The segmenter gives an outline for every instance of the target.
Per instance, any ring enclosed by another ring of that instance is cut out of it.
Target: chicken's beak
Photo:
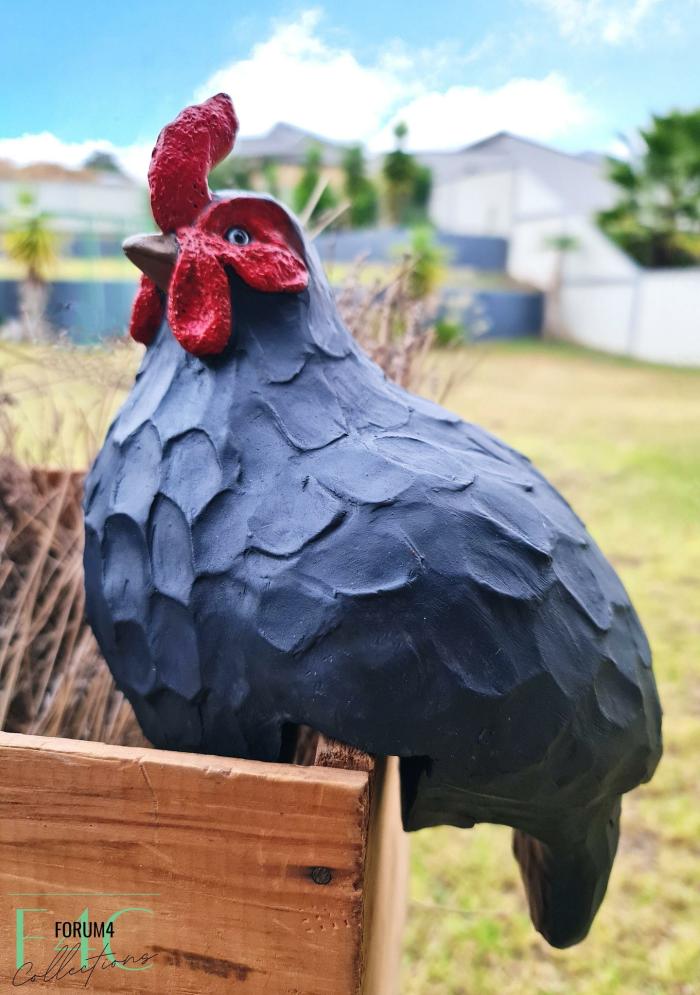
[[[178,250],[178,244],[175,236],[171,234],[161,235],[151,235],[145,234],[130,237],[123,242],[122,248],[127,258],[155,283],[157,287],[167,293]]]

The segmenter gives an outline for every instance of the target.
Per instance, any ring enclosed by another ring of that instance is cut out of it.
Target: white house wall
[[[441,183],[434,188],[430,203],[430,216],[436,226],[443,231],[452,234],[501,236],[508,237],[511,231],[512,213],[513,175],[509,169],[505,171],[466,175],[452,181]]]
[[[551,285],[556,261],[556,254],[547,247],[548,239],[562,232],[562,221],[556,217],[540,220],[515,223],[509,242],[507,264],[508,272],[518,280],[531,284],[540,289],[545,290]]]
[[[564,206],[558,195],[550,189],[528,170],[523,168],[518,168],[515,178],[514,205],[514,222],[540,219],[544,217],[562,213]]]
[[[602,277],[610,281],[631,279],[637,270],[637,264],[601,232],[594,220],[584,216],[573,216],[567,220],[563,230],[576,239],[576,247],[565,253],[564,271],[567,281],[598,279]]]
[[[20,191],[28,190],[34,194],[37,207],[59,218],[81,217],[99,221],[130,222],[145,215],[147,202],[145,191],[139,187],[107,176],[100,182],[81,182],[41,181],[22,183],[11,181],[0,181],[0,208],[11,213],[16,207]]]

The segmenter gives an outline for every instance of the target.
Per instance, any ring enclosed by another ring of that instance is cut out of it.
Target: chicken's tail
[[[574,836],[569,832],[545,843],[519,830],[514,831],[513,850],[519,865],[527,894],[531,917],[536,928],[554,947],[567,947],[581,941],[587,934],[605,893],[618,843],[621,804],[619,798],[597,810],[593,817],[587,815],[586,822]]]

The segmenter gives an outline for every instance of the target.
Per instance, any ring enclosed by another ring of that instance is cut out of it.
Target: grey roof
[[[284,123],[277,123],[267,134],[248,138],[240,138],[236,144],[236,153],[239,157],[254,159],[271,159],[279,162],[302,163],[309,146],[319,146],[323,154],[324,165],[338,165],[347,146],[342,144],[333,142],[294,126]]]
[[[419,154],[419,159],[432,169],[435,183],[447,182],[470,174],[522,168],[533,174],[559,197],[566,208],[587,213],[610,206],[615,200],[615,189],[605,176],[605,157],[590,152],[573,155],[506,132],[499,132],[456,152],[430,152]]]

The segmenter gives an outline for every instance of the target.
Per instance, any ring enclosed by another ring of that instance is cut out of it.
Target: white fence
[[[545,290],[552,288],[558,263],[561,267],[558,316],[563,334],[573,341],[595,348],[650,361],[678,365],[700,365],[700,269],[649,270],[640,267],[604,236],[591,220],[583,216],[551,217],[515,222],[510,244],[508,269],[516,278],[530,282]],[[578,245],[558,259],[557,252],[548,246],[548,239],[562,234],[573,235]]]

